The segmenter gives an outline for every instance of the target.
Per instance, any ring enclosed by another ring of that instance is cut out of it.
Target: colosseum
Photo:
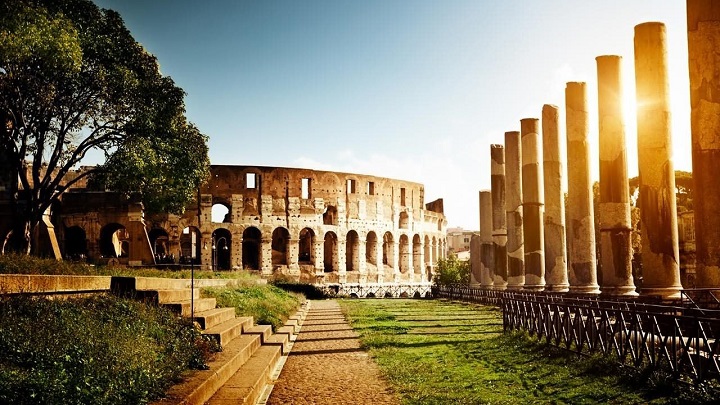
[[[213,165],[211,169],[211,178],[199,191],[199,202],[189,207],[183,215],[144,215],[141,203],[116,194],[75,189],[64,194],[61,205],[56,211],[55,229],[63,256],[84,258],[97,263],[117,263],[132,266],[156,265],[174,267],[193,264],[207,270],[245,269],[258,272],[267,278],[282,277],[298,281],[328,285],[420,285],[429,287],[437,260],[446,252],[446,225],[442,199],[425,204],[423,184],[365,175],[293,168]]]

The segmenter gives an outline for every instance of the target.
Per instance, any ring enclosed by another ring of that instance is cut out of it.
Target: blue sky
[[[478,190],[490,188],[489,144],[504,142],[504,131],[519,130],[519,119],[540,116],[543,103],[559,105],[564,124],[564,88],[567,81],[587,81],[591,120],[593,171],[597,173],[596,55],[614,54],[623,56],[626,90],[629,173],[637,175],[634,104],[633,26],[646,21],[661,21],[667,25],[676,169],[690,170],[689,99],[685,2],[677,0],[539,0],[535,1],[385,0],[270,1],[96,0],[97,5],[119,11],[134,37],[159,59],[161,70],[186,91],[187,116],[210,138],[210,157],[213,164],[284,166],[362,173],[425,183],[426,202],[443,197],[449,225],[478,230]]]

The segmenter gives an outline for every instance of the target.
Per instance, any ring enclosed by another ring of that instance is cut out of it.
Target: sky
[[[623,64],[628,170],[631,176],[637,175],[633,38],[635,25],[652,20],[666,23],[675,169],[691,171],[687,42],[685,0],[511,0],[501,1],[479,0],[327,0],[289,1],[95,0],[100,7],[118,10],[135,39],[158,58],[162,71],[186,91],[187,116],[209,138],[211,164],[296,167],[373,175],[424,183],[426,203],[442,197],[449,227],[479,230],[478,191],[490,188],[490,144],[503,144],[505,132],[519,130],[521,118],[540,118],[543,103],[560,106],[561,137],[564,141],[564,91],[567,81],[586,81],[590,115],[591,167],[595,181],[598,177],[596,56],[621,55]]]

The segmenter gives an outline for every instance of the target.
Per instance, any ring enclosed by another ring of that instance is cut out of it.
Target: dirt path
[[[399,399],[381,377],[378,367],[361,348],[356,334],[345,319],[337,302],[333,300],[324,301],[313,301],[296,341],[268,400],[268,404],[400,404]]]

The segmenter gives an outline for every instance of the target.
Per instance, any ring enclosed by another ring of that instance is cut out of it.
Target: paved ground
[[[400,404],[398,396],[393,393],[386,382],[381,378],[378,367],[361,348],[357,335],[351,328],[345,319],[337,302],[333,300],[311,301],[310,308],[297,339],[268,400],[267,404]]]

